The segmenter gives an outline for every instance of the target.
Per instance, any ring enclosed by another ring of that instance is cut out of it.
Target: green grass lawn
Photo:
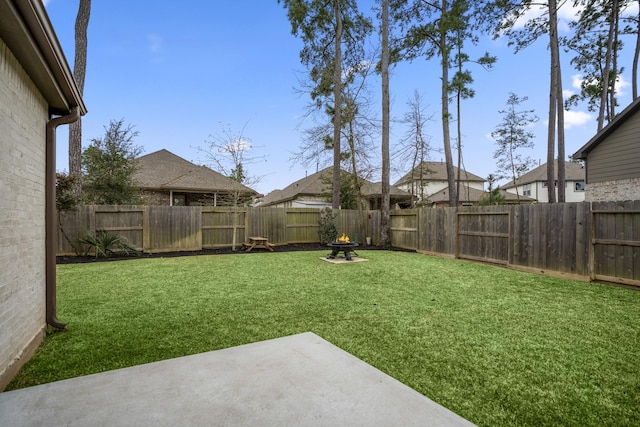
[[[58,266],[58,318],[68,324],[68,331],[49,334],[41,349],[10,384],[11,389],[304,332],[311,331],[479,425],[581,425],[640,425],[640,291],[536,275],[492,266],[409,253],[361,250],[359,255],[371,261],[337,266],[320,260],[327,252],[292,252],[149,259]]]

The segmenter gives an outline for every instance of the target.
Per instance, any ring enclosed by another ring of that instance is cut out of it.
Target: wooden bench
[[[246,247],[246,252],[249,252],[255,248],[263,248],[273,252],[273,244],[269,243],[267,238],[261,237],[248,237],[249,242],[243,244],[244,247]]]

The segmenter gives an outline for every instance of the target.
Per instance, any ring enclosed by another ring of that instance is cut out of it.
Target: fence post
[[[590,223],[589,246],[589,258],[588,262],[589,268],[589,276],[591,281],[595,281],[596,277],[595,270],[595,258],[596,226],[595,221],[596,215],[594,212],[593,203],[589,203],[590,215]]]
[[[95,235],[96,229],[95,225],[96,221],[95,219],[96,213],[96,206],[91,204],[90,208],[88,229],[91,233]]]
[[[518,216],[517,211],[513,216],[512,214],[515,209],[515,206],[507,206],[508,211],[507,221],[509,221],[509,228],[506,230],[509,235],[507,243],[507,265],[513,264],[513,258],[515,250],[515,238],[513,234],[515,227],[511,226],[513,221],[515,221]]]
[[[454,251],[454,256],[457,260],[459,258],[460,244],[460,238],[459,229],[460,225],[459,223],[460,219],[460,215],[458,213],[458,207],[456,207],[454,211],[455,219],[455,225],[454,230],[455,236],[454,240],[455,244]]]
[[[421,222],[422,217],[421,213],[421,209],[417,209],[416,214],[416,220],[415,225],[416,229],[415,242],[416,250],[420,250]]]
[[[143,244],[142,242],[143,250],[145,253],[149,246],[150,238],[149,210],[149,206],[145,205],[144,207],[143,216]]]

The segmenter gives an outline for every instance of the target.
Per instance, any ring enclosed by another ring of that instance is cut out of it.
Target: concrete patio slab
[[[8,392],[0,393],[0,426],[148,426],[441,426],[469,426],[474,425],[378,370],[347,353],[312,333],[297,335],[216,351],[142,365]]]

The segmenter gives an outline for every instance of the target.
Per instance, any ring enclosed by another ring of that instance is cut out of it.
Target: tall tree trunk
[[[341,167],[341,143],[340,145],[342,123],[341,118],[342,96],[342,69],[341,65],[342,57],[341,53],[342,35],[343,30],[341,4],[340,0],[334,0],[334,13],[336,21],[335,51],[334,66],[334,101],[335,105],[334,110],[333,124],[334,128],[333,145],[334,156],[333,171],[332,208],[337,210],[340,206],[340,189]]]
[[[445,156],[449,196],[449,206],[454,207],[458,206],[458,197],[455,182],[455,176],[453,168],[453,161],[451,149],[449,118],[450,120],[449,105],[449,49],[447,45],[446,34],[446,29],[441,27],[440,32],[440,40],[439,40],[442,64],[441,89],[442,117],[443,141],[443,145]],[[443,16],[446,12],[448,7],[446,0],[441,1]],[[445,25],[441,21],[440,26]]]
[[[382,0],[382,44],[381,61],[382,93],[382,134],[381,139],[382,163],[381,184],[382,188],[381,225],[381,244],[387,246],[390,242],[390,155],[389,151],[390,125],[390,107],[389,84],[389,64],[390,60],[389,37],[389,0]]]
[[[618,0],[614,0],[613,3],[614,13],[613,17],[614,23],[614,30],[612,50],[611,67],[615,74],[613,80],[611,81],[610,100],[610,108],[608,122],[610,122],[615,117],[616,99],[616,80],[618,69],[618,58],[619,36],[619,21],[620,17],[619,4]]]
[[[638,65],[640,57],[640,0],[638,2],[638,14],[637,19],[638,25],[636,29],[636,43],[634,53],[633,63],[632,70],[632,94],[633,100],[637,99],[638,95],[638,80],[637,76],[638,72]]]
[[[557,18],[556,20],[555,44],[552,48],[555,52],[557,64],[555,68],[556,76],[556,90],[557,112],[557,178],[558,182],[557,187],[557,201],[563,204],[566,200],[565,158],[564,118],[564,106],[562,90],[562,79],[559,43],[557,29]]]
[[[358,229],[361,237],[366,231],[365,226],[365,222],[363,208],[364,200],[362,192],[361,180],[358,167],[358,163],[356,154],[355,139],[353,126],[354,116],[350,113],[349,115],[347,123],[349,130],[347,139],[351,154],[351,161],[353,185],[356,192],[356,198],[359,222]],[[353,111],[352,107],[349,111]]]
[[[90,16],[91,0],[80,0],[75,25],[75,46],[74,69],[73,74],[81,96],[83,95],[86,71],[87,53],[87,30]],[[82,130],[81,119],[79,119],[69,125],[69,161],[69,175],[76,177],[72,191],[75,196],[81,195],[81,164],[82,142]]]
[[[555,143],[557,107],[558,70],[559,64],[558,39],[557,26],[557,9],[556,0],[549,0],[549,31],[551,58],[550,69],[549,115],[548,120],[547,164],[548,203],[556,203],[555,188],[555,173],[554,169],[555,151]]]
[[[564,109],[562,91],[561,69],[560,64],[557,69],[558,75],[557,79],[558,83],[557,88],[557,118],[558,116],[557,125],[558,150],[557,159],[557,177],[558,181],[557,188],[557,199],[559,203],[566,203],[566,186],[565,163],[565,155],[564,120]]]
[[[461,100],[462,96],[461,94],[462,88],[458,86],[456,97],[457,119],[457,167],[456,188],[456,192],[459,200],[460,194],[461,171],[462,155],[462,145],[461,141],[462,137],[461,128]],[[462,55],[461,54],[461,48],[460,35],[458,35],[458,56]],[[460,59],[458,62],[458,72],[462,75],[462,62]]]
[[[613,47],[613,42],[615,21],[614,16],[616,13],[617,0],[613,0],[613,4],[610,13],[609,31],[607,37],[607,43],[605,55],[605,63],[602,75],[602,87],[600,97],[600,104],[597,122],[597,131],[599,132],[604,126],[605,116],[609,116],[611,107],[607,109],[607,102],[609,98],[609,79],[611,72],[611,58]]]

